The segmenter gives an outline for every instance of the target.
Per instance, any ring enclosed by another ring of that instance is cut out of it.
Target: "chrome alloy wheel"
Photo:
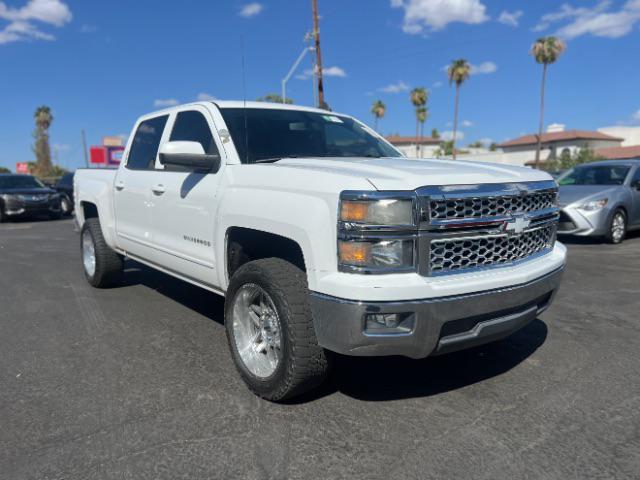
[[[280,320],[273,301],[267,292],[262,288],[255,284],[248,283],[243,285],[236,293],[233,301],[232,312],[233,332],[236,348],[245,367],[254,375],[260,378],[268,378],[275,372],[282,359],[282,350]]]
[[[82,235],[82,255],[83,263],[85,271],[88,276],[93,277],[95,273],[96,269],[96,263],[95,248],[92,236],[88,230],[85,230]]]
[[[620,212],[617,212],[614,216],[612,221],[611,230],[611,237],[614,243],[619,243],[622,239],[624,237],[626,228],[624,215]]]

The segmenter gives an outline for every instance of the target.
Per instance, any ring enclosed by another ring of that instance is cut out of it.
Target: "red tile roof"
[[[433,145],[437,145],[443,142],[442,139],[425,136],[424,135],[420,141],[420,137],[412,136],[402,136],[393,135],[385,137],[387,141],[394,145],[411,145],[420,143],[424,145],[428,144]]]
[[[633,145],[635,146],[617,147],[612,147],[597,149],[595,151],[596,154],[610,160],[623,159],[640,158],[640,145]]]
[[[567,130],[568,131],[554,132],[547,132],[542,134],[542,143],[546,144],[554,142],[580,139],[581,140],[598,140],[621,141],[624,139],[618,137],[614,137],[597,131]],[[498,147],[508,147],[530,145],[535,145],[537,142],[537,135],[533,134],[530,134],[513,139],[499,144]]]

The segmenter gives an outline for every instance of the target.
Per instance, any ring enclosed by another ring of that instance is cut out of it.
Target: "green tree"
[[[567,150],[563,151],[560,156],[554,159],[549,159],[543,164],[543,168],[548,171],[556,171],[568,169],[584,163],[589,163],[606,159],[599,155],[590,148],[586,147],[572,153]]]
[[[450,85],[455,83],[456,87],[454,113],[454,120],[452,142],[452,158],[456,160],[456,147],[455,149],[457,130],[460,87],[470,76],[471,70],[470,64],[464,59],[453,60],[447,69],[447,73]]]
[[[440,138],[440,134],[437,128],[433,128],[431,132],[431,137],[435,139],[439,139]]]
[[[8,168],[0,166],[0,173],[11,173],[11,169],[10,171]]]
[[[410,100],[415,109],[416,121],[416,135],[419,139],[416,152],[420,157],[420,150],[422,139],[420,124],[425,122],[419,120],[423,115],[425,120],[426,120],[426,106],[428,99],[429,91],[423,87],[417,87],[410,91]],[[425,110],[423,113],[422,109]]]
[[[49,142],[49,129],[53,121],[53,116],[49,107],[43,105],[36,109],[34,116],[36,127],[33,134],[35,140],[33,150],[36,157],[36,163],[33,174],[40,176],[46,176],[50,174],[52,168],[50,147]]]
[[[428,117],[429,112],[427,107],[420,107],[416,109],[416,114],[417,120],[420,126],[419,132],[420,146],[422,149],[422,144],[424,125],[425,122]]]
[[[530,52],[537,63],[543,65],[542,77],[540,95],[540,111],[539,126],[537,138],[537,144],[535,158],[535,167],[539,169],[540,163],[540,155],[542,139],[542,135],[544,126],[544,111],[545,91],[547,70],[549,65],[556,62],[566,49],[565,43],[561,40],[552,36],[539,38],[532,46]]]
[[[435,152],[434,155],[439,158],[442,157],[451,156],[453,153],[453,141],[451,140],[443,142]]]
[[[492,142],[489,147],[489,150],[492,151],[496,151],[498,147],[496,142]]]
[[[383,118],[386,112],[386,106],[381,100],[377,100],[373,102],[371,112],[374,116],[375,127],[376,133],[378,130],[378,124],[380,119]]]
[[[290,98],[285,98],[283,103],[283,101],[282,97],[280,94],[274,93],[269,93],[265,95],[256,99],[258,100],[256,101],[263,102],[282,103],[288,104],[292,104],[295,102]]]

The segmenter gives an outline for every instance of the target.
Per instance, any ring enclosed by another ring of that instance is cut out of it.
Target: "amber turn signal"
[[[349,242],[341,241],[338,243],[339,255],[339,259],[342,264],[353,265],[365,265],[370,262],[371,254],[371,244],[364,242]]]
[[[341,208],[340,219],[345,222],[364,222],[368,216],[369,202],[352,201],[342,201]]]

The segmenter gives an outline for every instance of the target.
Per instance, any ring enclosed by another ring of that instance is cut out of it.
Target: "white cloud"
[[[39,40],[53,40],[56,38],[51,34],[40,30],[33,22],[38,22],[60,27],[71,21],[72,15],[68,6],[63,2],[59,0],[30,0],[26,5],[20,8],[14,8],[8,7],[5,3],[0,1],[0,19],[9,21],[9,24],[0,31],[0,44],[36,39]]]
[[[208,93],[204,92],[200,93],[196,96],[197,101],[212,101],[216,99],[217,98]]]
[[[523,10],[518,10],[513,12],[509,12],[504,9],[499,16],[497,20],[501,23],[509,26],[516,27],[519,25],[519,19],[523,14]]]
[[[640,122],[640,109],[633,113],[632,116],[632,120]]]
[[[398,81],[398,82],[390,84],[386,86],[379,88],[378,91],[382,91],[380,92],[395,94],[400,93],[404,91],[408,91],[410,87],[404,82],[402,81]]]
[[[346,77],[347,75],[345,71],[341,67],[335,66],[331,66],[333,67],[323,68],[323,76],[332,77],[330,76],[337,77]],[[313,73],[313,69],[306,69],[303,73],[295,76],[296,79],[302,80],[306,80],[312,77]]]
[[[484,138],[480,138],[479,140],[483,145],[487,147],[491,145],[494,141],[492,138],[488,137],[482,137]]]
[[[471,127],[475,124],[471,121],[467,120],[463,120],[461,123],[461,126],[466,128]]]
[[[437,88],[442,86],[443,84],[443,82],[439,81],[437,81],[433,83],[432,88]]]
[[[157,107],[167,107],[174,106],[179,104],[179,100],[172,98],[168,98],[170,99],[158,99],[154,100],[154,106]]]
[[[247,18],[255,16],[261,13],[263,9],[263,5],[259,3],[255,2],[244,5],[240,11],[240,16]]]
[[[99,29],[94,25],[85,24],[81,26],[80,31],[82,33],[92,33],[97,31]]]
[[[497,65],[493,62],[487,61],[481,63],[477,65],[471,64],[470,72],[472,75],[477,74],[487,74],[494,73],[497,69]]]
[[[470,24],[478,24],[489,20],[489,16],[485,14],[486,6],[479,0],[391,0],[391,8],[400,8],[404,9],[403,32],[411,34],[419,34],[426,28],[431,31],[441,30],[450,23],[455,22]]]
[[[453,139],[453,131],[445,131],[441,133],[441,138],[446,141],[449,141]],[[460,141],[464,139],[465,136],[463,131],[458,130],[456,133],[456,141]]]
[[[609,38],[619,38],[631,32],[635,24],[640,22],[640,0],[628,0],[618,11],[611,11],[612,0],[602,0],[592,7],[574,7],[567,3],[563,4],[557,11],[543,15],[532,31],[542,31],[548,29],[552,24],[564,21],[570,22],[556,30],[556,35],[569,40],[584,35],[590,35]]]

